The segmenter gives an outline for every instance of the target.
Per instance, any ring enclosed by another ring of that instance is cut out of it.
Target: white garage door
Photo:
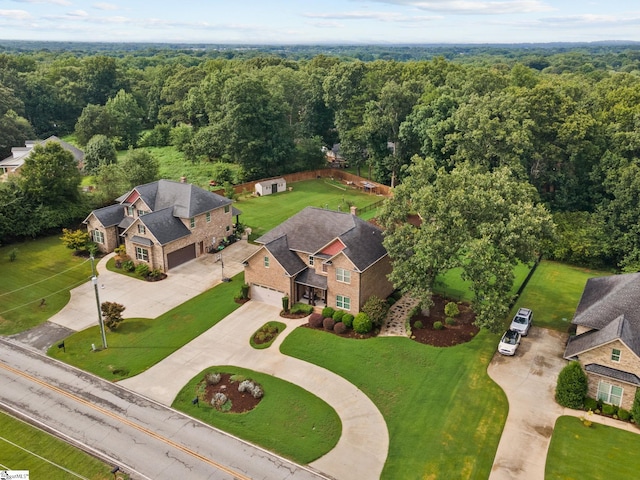
[[[251,287],[250,298],[254,301],[261,302],[276,306],[282,306],[282,297],[285,295],[284,292],[279,291],[266,287],[254,284],[253,283]]]

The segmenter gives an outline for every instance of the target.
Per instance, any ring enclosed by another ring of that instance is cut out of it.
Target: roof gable
[[[165,245],[180,238],[191,235],[191,231],[186,227],[182,221],[174,216],[171,208],[161,209],[139,217],[134,223],[138,222],[142,223],[157,240],[161,245]]]

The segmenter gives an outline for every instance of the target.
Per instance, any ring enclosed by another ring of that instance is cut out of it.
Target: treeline
[[[167,50],[148,55],[78,55],[68,52],[36,51],[0,54],[0,152],[3,156],[29,138],[75,133],[79,144],[86,145],[97,136],[103,144],[105,137],[117,148],[174,145],[189,162],[222,162],[240,170],[235,180],[247,180],[313,168],[323,163],[320,147],[340,143],[342,156],[354,167],[389,185],[401,181],[414,155],[433,158],[439,167],[449,169],[466,161],[489,171],[507,165],[524,182],[530,182],[554,215],[559,237],[544,248],[553,258],[595,266],[618,266],[626,270],[640,270],[640,175],[638,159],[640,152],[640,52],[631,47],[593,46],[602,51],[593,54],[581,48],[564,53],[542,54],[540,50],[520,51],[514,61],[512,50],[504,49],[499,56],[479,52],[474,61],[449,61],[442,57],[419,61],[376,60],[369,62],[319,54],[307,59],[294,60],[275,55],[249,58],[206,58],[208,50]],[[91,165],[98,171],[102,166],[99,159]]]

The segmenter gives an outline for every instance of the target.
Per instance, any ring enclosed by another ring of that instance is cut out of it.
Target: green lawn
[[[486,368],[495,351],[497,336],[482,332],[471,342],[448,348],[437,348],[420,344],[404,338],[392,337],[363,340],[346,339],[317,330],[297,328],[286,338],[281,348],[282,352],[328,369],[343,377],[361,389],[378,407],[386,421],[390,437],[389,452],[382,477],[386,479],[427,478],[488,478],[508,409],[506,398],[502,390],[486,375]]]
[[[0,330],[0,334],[11,334],[23,331],[42,323],[60,310],[70,300],[70,290],[89,280],[91,273],[90,263],[87,259],[74,257],[71,250],[64,247],[58,236],[53,236],[0,247]],[[12,249],[17,249],[17,257],[12,263],[8,258]]]
[[[111,478],[110,471],[112,467],[52,436],[0,411],[0,470],[28,470],[31,479],[64,480],[71,478],[107,479]]]
[[[560,479],[564,480],[631,479],[636,479],[640,470],[640,456],[636,454],[640,449],[640,435],[630,432],[607,426],[594,423],[590,428],[585,427],[578,418],[567,416],[561,416],[556,422],[547,457],[545,473],[545,480],[551,480]]]
[[[540,263],[529,281],[527,286],[514,307],[514,311],[521,307],[531,308],[534,313],[534,325],[566,332],[572,319],[580,299],[587,280],[592,277],[601,276],[611,274],[606,272],[587,269],[545,260]]]
[[[293,190],[260,197],[242,196],[235,206],[244,213],[239,217],[243,224],[252,228],[254,233],[260,235],[273,228],[306,207],[311,206],[349,212],[349,206],[346,202],[352,202],[356,207],[361,208],[380,201],[383,197],[363,193],[353,189],[341,190],[322,179],[317,179],[292,183],[288,184]]]
[[[109,380],[119,380],[139,374],[168,356],[213,326],[240,306],[234,300],[244,282],[244,273],[234,276],[231,282],[221,284],[178,306],[155,319],[147,319],[137,318],[124,320],[114,332],[107,331],[108,350],[91,352],[91,344],[101,345],[101,338],[98,326],[92,327],[65,338],[65,351],[55,345],[50,348],[48,355]]]
[[[177,396],[172,406],[196,418],[232,434],[268,449],[302,464],[307,464],[328,452],[336,445],[341,435],[342,426],[336,411],[324,401],[300,387],[272,376],[250,370],[229,366],[210,367],[192,379]],[[211,370],[226,373],[241,374],[261,384],[265,393],[264,397],[254,410],[241,414],[223,413],[205,405],[195,406],[190,402],[196,394],[196,387],[206,372]]]

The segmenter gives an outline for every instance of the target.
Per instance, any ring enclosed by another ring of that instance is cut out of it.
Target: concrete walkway
[[[419,300],[406,295],[405,295],[390,307],[387,316],[378,336],[402,336],[407,337],[408,333],[406,328],[406,324],[409,314],[414,307],[419,304]]]
[[[385,421],[375,405],[357,388],[342,378],[322,368],[281,354],[278,349],[286,336],[298,326],[306,323],[307,319],[297,320],[280,319],[278,307],[250,301],[184,347],[138,376],[118,382],[122,385],[166,405],[170,405],[179,391],[189,380],[208,367],[218,365],[234,365],[270,374],[300,386],[322,399],[334,408],[342,421],[342,434],[335,448],[310,465],[314,468],[337,479],[379,479],[387,456],[389,439]],[[283,320],[288,326],[272,346],[263,350],[256,350],[249,345],[250,336],[268,320]]]

